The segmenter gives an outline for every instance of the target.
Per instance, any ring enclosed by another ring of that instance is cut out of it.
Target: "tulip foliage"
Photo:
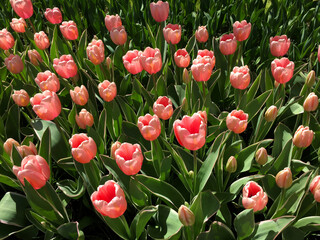
[[[179,1],[155,2],[115,0],[76,1],[6,0],[1,5],[0,58],[0,158],[0,238],[29,239],[190,239],[315,239],[320,229],[320,185],[319,181],[320,133],[319,102],[320,90],[320,46],[318,41],[320,32],[319,4],[315,1],[304,1],[299,5],[290,1],[224,1]]]

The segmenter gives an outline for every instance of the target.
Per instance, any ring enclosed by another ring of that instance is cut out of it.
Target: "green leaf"
[[[279,156],[284,147],[287,143],[292,137],[290,129],[288,127],[281,123],[279,123],[279,124],[276,128],[274,134],[274,143],[273,147],[272,156],[275,157]]]
[[[85,54],[86,49],[87,45],[87,29],[83,31],[80,38],[79,42],[78,51],[77,49],[77,54],[79,58],[80,59],[84,59],[86,57]]]
[[[254,216],[253,209],[246,209],[237,215],[234,221],[235,230],[236,230],[238,237],[238,239],[244,239],[250,236],[254,230],[255,226]]]
[[[190,56],[192,49],[193,51],[196,41],[195,35],[193,35],[189,40],[185,48],[186,50],[189,54]]]
[[[61,180],[63,181],[57,182],[57,184],[58,188],[67,196],[70,198],[74,199],[78,199],[83,196],[84,192],[85,194],[85,190],[82,179],[81,178],[77,178],[79,179],[75,182],[69,179]]]
[[[60,225],[57,229],[58,233],[63,237],[66,239],[71,240],[85,240],[83,232],[79,229],[79,223],[77,222],[70,222]]]
[[[158,208],[157,206],[148,206],[144,208],[139,212],[137,214],[133,220],[130,227],[131,233],[133,237],[134,235],[136,239],[140,239],[139,238],[145,229],[145,227],[152,216],[157,212]]]
[[[293,240],[291,239],[298,240],[304,240],[305,238],[306,233],[297,228],[290,226],[289,225],[282,233],[282,239],[285,240]]]
[[[286,167],[290,167],[291,163],[293,146],[292,144],[292,140],[289,140],[285,146],[284,147],[280,154],[274,162],[273,166],[272,167],[268,172],[274,175],[275,175]]]
[[[20,135],[20,110],[18,105],[15,104],[11,106],[8,112],[8,115],[6,123],[6,134],[7,138],[11,137],[19,142],[21,142]]]
[[[51,161],[51,139],[50,128],[47,128],[43,134],[42,137],[39,150],[39,155],[42,156],[49,164]],[[50,164],[49,165],[50,167]]]
[[[141,186],[135,181],[136,180],[131,178],[130,180],[129,187],[129,195],[133,203],[140,207],[144,207],[148,205],[148,200],[147,202],[148,196],[145,192],[144,193],[141,189]]]
[[[272,91],[273,90],[268,90],[270,91],[265,92],[258,97],[253,100],[246,105],[245,112],[249,115],[248,122],[250,122],[255,116],[257,114],[261,111],[260,110],[266,102],[271,95]]]
[[[21,190],[21,188],[17,180],[10,177],[6,175],[0,174],[0,183],[2,183],[14,188],[19,189],[17,190]]]
[[[224,224],[220,222],[216,221],[214,221],[210,226],[209,230],[198,235],[197,240],[228,240],[226,239],[231,240],[235,239],[235,238],[231,230]]]
[[[50,47],[50,56],[52,62],[54,59],[59,57],[59,53],[57,45],[58,26],[56,25],[53,32],[53,35]]]
[[[157,171],[158,176],[161,176],[161,163],[164,158],[164,154],[158,139],[151,141],[151,148],[152,160],[156,173]]]
[[[304,231],[319,231],[320,229],[320,216],[311,216],[303,218],[302,218],[297,221],[293,226],[296,228],[300,229]]]
[[[123,221],[122,216],[117,218],[110,218],[106,216],[103,216],[104,221],[105,221],[110,228],[118,235],[122,238],[125,239],[130,239],[130,234],[131,234],[128,226],[126,222]]]
[[[241,98],[240,107],[238,108],[243,109],[245,108],[247,103],[251,102],[256,94],[258,89],[259,89],[261,78],[262,72],[261,70],[259,74],[245,95]]]

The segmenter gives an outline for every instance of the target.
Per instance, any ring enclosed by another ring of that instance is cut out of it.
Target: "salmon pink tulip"
[[[91,127],[94,123],[94,119],[92,114],[85,109],[82,109],[79,114],[76,114],[76,117],[75,117],[77,125],[82,129],[86,129],[87,126]]]
[[[277,176],[276,174],[276,183],[279,188],[283,188],[285,189],[289,188],[292,184],[292,173],[290,169],[291,168],[285,168],[282,171],[278,172]]]
[[[242,22],[236,21],[233,25],[233,32],[235,36],[238,41],[242,41],[246,40],[249,36],[251,31],[251,23],[247,23],[247,21],[246,20],[240,21]]]
[[[140,73],[143,69],[143,68],[140,61],[139,56],[139,51],[137,50],[131,50],[133,51],[129,51],[122,57],[124,66],[127,70],[129,72],[134,75]]]
[[[11,22],[10,23],[11,28],[16,32],[19,33],[24,33],[25,31],[25,27],[26,29],[27,25],[24,19],[23,18],[17,19],[18,18],[13,18]]]
[[[70,90],[70,95],[74,103],[78,105],[82,106],[86,104],[89,98],[89,95],[87,90],[85,86],[83,85],[79,86],[81,87],[76,86],[74,89],[75,90]]]
[[[40,33],[35,33],[34,36],[34,40],[37,47],[42,50],[49,48],[50,44],[50,42],[48,36],[42,31],[38,32]]]
[[[64,21],[60,26],[60,30],[63,36],[68,40],[76,40],[78,37],[78,29],[76,23],[73,21]]]
[[[311,192],[314,196],[315,201],[320,202],[320,175],[319,175],[315,177],[312,181],[310,185],[310,188],[309,188]]]
[[[69,143],[72,149],[71,150],[72,155],[75,160],[83,164],[88,163],[95,157],[97,152],[97,148],[96,144],[92,138],[83,133],[79,134],[74,134],[70,140],[69,138]]]
[[[61,110],[61,103],[56,93],[48,90],[47,90],[42,93],[37,93],[34,97],[30,99],[30,102],[33,107],[34,112],[43,120],[52,120],[58,116],[60,114]]]
[[[25,90],[22,89],[18,91],[16,90],[15,89],[13,95],[12,93],[12,98],[17,105],[23,107],[27,106],[29,104],[30,100],[30,98],[28,94]]]
[[[237,89],[241,89],[242,90],[247,88],[250,83],[250,78],[249,69],[247,65],[246,66],[236,67],[233,68],[233,70],[230,75],[230,82],[233,87]]]
[[[190,57],[187,51],[185,50],[187,49],[180,49],[176,51],[174,55],[174,60],[177,66],[181,68],[185,68],[189,66],[190,62]]]
[[[102,63],[104,61],[105,57],[105,50],[103,42],[101,40],[97,40],[93,39],[91,43],[90,42],[86,50],[88,58],[94,65],[98,65]]]
[[[62,21],[62,14],[59,8],[55,7],[53,9],[47,8],[44,14],[46,19],[51,23],[54,24],[60,24]]]
[[[247,127],[248,115],[241,110],[233,110],[232,112],[228,114],[226,121],[227,128],[235,133],[239,134],[245,131]]]
[[[71,78],[77,75],[78,68],[71,55],[63,55],[58,59],[59,58],[55,58],[53,61],[53,66],[55,70],[61,77],[66,78]]]
[[[296,147],[301,148],[305,148],[311,145],[314,136],[314,132],[313,131],[308,128],[310,127],[305,127],[302,125],[300,125],[298,129],[296,131],[293,138],[293,143]]]
[[[157,139],[161,132],[161,126],[160,121],[157,115],[150,116],[152,115],[149,114],[144,115],[146,116],[141,116],[138,118],[138,122],[137,124],[140,131],[142,135],[145,139],[149,141],[153,141]]]
[[[206,26],[199,26],[195,33],[195,36],[198,42],[203,43],[207,41],[209,37],[208,30],[207,32]]]
[[[31,0],[10,0],[10,3],[13,9],[20,18],[26,19],[30,18],[33,14],[33,6]]]
[[[219,48],[222,54],[225,55],[229,55],[234,54],[237,48],[237,42],[236,38],[233,33],[229,33],[231,34],[226,34],[221,37],[220,42]]]
[[[157,3],[153,2],[150,3],[150,8],[152,17],[153,17],[156,22],[161,22],[166,21],[167,17],[168,19],[169,11],[169,4],[168,2],[158,1]]]
[[[105,19],[105,23],[106,27],[107,28],[109,32],[114,28],[116,28],[122,26],[122,22],[121,19],[118,14],[114,15],[106,15]]]
[[[5,64],[7,68],[10,72],[14,74],[18,74],[23,71],[24,67],[24,65],[19,55],[16,55],[10,54],[9,57],[5,58]]]
[[[153,48],[148,47],[142,52],[143,51],[139,51],[139,56],[143,69],[146,71],[150,74],[154,74],[160,71],[162,67],[162,60],[160,50],[157,48],[153,49]]]
[[[115,28],[114,28],[110,31],[110,35],[111,39],[112,40],[114,44],[119,45],[124,45],[126,43],[127,39],[127,34],[124,26],[120,26]]]
[[[294,67],[294,62],[291,61],[287,58],[283,58],[279,59],[276,59],[272,61],[271,66],[271,71],[274,78],[278,83],[283,84],[289,81],[293,77]]]
[[[39,63],[43,62],[43,60],[38,51],[34,49],[35,50],[28,50],[28,56],[30,60],[30,61],[33,65],[38,66],[39,64]]]
[[[285,55],[288,51],[290,46],[290,38],[286,38],[288,37],[285,35],[280,35],[282,36],[278,36],[272,37],[270,39],[270,50],[272,55],[276,57],[280,57]]]
[[[172,102],[168,97],[164,96],[160,96],[156,101],[153,106],[153,110],[154,114],[156,114],[160,119],[165,120],[169,119],[172,115],[173,113],[173,109]]]
[[[196,60],[197,58],[198,60],[202,58],[207,59],[205,60],[209,60],[212,69],[214,68],[216,60],[215,59],[214,52],[212,51],[210,51],[206,49],[202,50],[198,50],[197,56]]]
[[[54,92],[55,92],[59,91],[60,87],[60,83],[58,77],[53,73],[47,70],[48,71],[38,73],[36,79],[35,77],[35,81],[42,91],[48,90]]]
[[[8,29],[2,29],[0,32],[0,48],[4,50],[8,50],[14,46],[15,42],[15,41],[12,35],[9,31],[6,30]]]
[[[314,111],[318,108],[319,102],[318,96],[313,92],[311,92],[305,100],[303,105],[304,109],[304,111],[311,112],[309,111]]]
[[[181,26],[177,24],[167,24],[163,29],[163,34],[166,41],[170,44],[170,43],[174,45],[179,43],[181,39]]]
[[[193,63],[191,67],[192,74],[194,79],[199,82],[202,81],[207,81],[210,79],[212,71],[212,61],[208,58],[197,58],[193,60]]]
[[[117,93],[117,88],[115,83],[114,82],[110,82],[107,80],[104,81],[98,85],[98,88],[99,94],[103,99],[104,101],[109,102],[113,100],[116,97]]]
[[[268,198],[267,194],[263,191],[262,187],[257,184],[256,182],[250,181],[244,186],[243,191],[242,203],[245,209],[253,209],[254,213],[261,210],[266,206],[268,202]]]

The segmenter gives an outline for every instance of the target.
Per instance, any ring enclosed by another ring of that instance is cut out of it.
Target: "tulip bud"
[[[111,149],[111,156],[114,160],[115,158],[115,151],[121,146],[121,142],[117,141],[116,142],[112,144]]]
[[[186,99],[187,98],[183,98],[182,105],[182,110],[186,112],[188,111],[188,103]]]
[[[194,173],[191,169],[188,173],[188,175],[190,179],[194,179]]]
[[[310,88],[314,85],[315,81],[315,71],[313,70],[311,70],[308,74],[306,78],[306,80],[305,84]]]
[[[314,136],[314,132],[313,131],[308,128],[310,127],[304,127],[302,124],[296,131],[293,138],[293,143],[296,147],[301,148],[305,148],[311,145]]]
[[[22,90],[14,90],[14,93],[12,94],[12,98],[17,105],[23,107],[27,106],[29,104],[30,100],[30,98],[28,94],[25,90],[21,89]]]
[[[226,166],[226,171],[230,173],[234,173],[236,171],[237,167],[237,161],[235,157],[233,156],[231,156],[228,160]]]
[[[278,110],[276,106],[273,105],[269,107],[265,113],[265,119],[267,122],[271,122],[275,120],[277,116],[278,112]]]
[[[292,173],[290,169],[291,168],[285,168],[285,169],[279,172],[278,173],[276,176],[276,184],[277,184],[279,188],[283,188],[285,189],[289,188],[292,184]]]
[[[107,57],[106,60],[107,68],[110,69],[111,67],[112,61],[110,57]]]
[[[186,84],[188,84],[191,80],[189,76],[189,73],[187,69],[185,68],[184,67],[183,74],[183,82]]]
[[[311,192],[314,196],[314,199],[318,202],[320,202],[320,175],[319,175],[315,177],[312,181],[310,185],[310,188],[309,188]]]
[[[305,100],[303,106],[304,107],[304,111],[305,111],[309,112],[314,111],[318,108],[319,102],[318,96],[313,92],[311,92]]]
[[[267,162],[268,158],[268,156],[267,152],[265,148],[262,147],[258,149],[255,155],[255,159],[256,161],[259,165],[263,165]]]
[[[19,143],[15,140],[11,138],[8,138],[4,144],[3,147],[5,151],[8,155],[11,155],[12,149],[14,144],[17,148],[19,145]]]
[[[193,213],[189,208],[184,205],[181,205],[178,211],[178,214],[180,222],[185,226],[191,226],[193,225],[195,221],[195,217]]]

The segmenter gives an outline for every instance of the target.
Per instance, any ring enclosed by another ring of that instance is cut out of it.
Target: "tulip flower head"
[[[298,129],[296,131],[293,138],[293,143],[296,147],[301,148],[305,148],[311,145],[314,136],[314,132],[313,131],[308,128],[310,127],[305,127],[302,125],[300,125]]]
[[[264,165],[268,160],[268,155],[267,150],[263,147],[262,147],[258,149],[255,154],[255,158],[256,162],[260,165]]]
[[[276,106],[273,105],[269,107],[265,113],[265,119],[267,122],[271,122],[275,120],[277,116],[278,112],[278,110]]]
[[[285,35],[280,35],[282,36],[278,36],[272,37],[270,39],[270,50],[272,55],[276,57],[280,57],[285,55],[288,51],[290,46],[290,38],[286,38],[288,37]]]
[[[303,105],[304,109],[304,111],[311,112],[309,111],[314,111],[318,108],[319,102],[318,96],[313,92],[311,92],[305,100]]]
[[[5,64],[7,68],[10,72],[14,74],[18,74],[23,71],[24,67],[24,65],[19,55],[16,55],[10,54],[9,57],[5,58]]]
[[[124,66],[127,70],[129,72],[134,75],[140,73],[143,69],[143,68],[140,61],[139,56],[139,51],[137,50],[131,50],[133,51],[129,51],[122,57]]]
[[[42,31],[38,32],[40,33],[35,33],[34,36],[34,40],[37,47],[42,50],[49,48],[50,44],[50,42],[48,36]]]
[[[28,50],[28,56],[30,60],[30,61],[33,65],[38,66],[39,64],[39,63],[43,62],[43,60],[38,51],[34,49],[35,50]]]
[[[145,139],[149,141],[153,141],[157,139],[161,132],[161,126],[160,121],[157,115],[152,116],[149,114],[144,115],[146,116],[141,116],[138,118],[138,122],[137,124],[140,131],[142,135]]]
[[[216,60],[215,59],[214,52],[212,51],[210,51],[206,49],[202,50],[198,50],[197,57],[194,61],[197,60],[199,60],[203,58],[209,61],[211,65],[212,70],[213,69],[215,65]]]
[[[104,101],[109,102],[111,101],[116,97],[117,93],[117,88],[115,83],[114,82],[110,82],[107,80],[104,81],[98,85],[99,94],[103,99]]]
[[[22,18],[16,19],[18,18],[13,18],[11,22],[10,23],[11,28],[16,32],[19,33],[24,33],[25,31],[25,27],[26,29],[27,25],[24,19]]]
[[[161,22],[166,21],[167,17],[168,19],[169,11],[169,4],[168,2],[158,1],[157,3],[153,2],[150,3],[150,8],[152,17],[153,17],[156,22]]]
[[[87,126],[91,127],[94,123],[94,119],[92,114],[85,109],[82,109],[79,114],[76,114],[76,117],[75,117],[77,125],[82,129],[86,129]]]
[[[61,103],[56,93],[48,90],[47,90],[42,93],[39,93],[30,99],[30,102],[33,107],[34,112],[38,115],[37,116],[43,120],[52,120],[58,116],[60,114],[61,110]]]
[[[165,120],[169,119],[172,115],[173,113],[173,109],[172,102],[168,97],[164,96],[160,96],[156,101],[153,106],[153,110],[154,114],[155,114],[161,119]]]
[[[0,48],[4,50],[7,50],[13,47],[15,43],[15,41],[12,35],[9,31],[6,30],[8,29],[2,29],[0,32]]]
[[[283,84],[287,82],[292,78],[294,70],[294,62],[291,61],[287,58],[282,58],[280,59],[275,59],[271,64],[271,71],[274,78],[278,83]]]
[[[31,0],[10,0],[10,3],[13,9],[20,18],[26,19],[30,18],[33,14],[33,6]]]
[[[60,24],[62,21],[62,14],[59,8],[55,7],[53,9],[47,8],[44,14],[46,19],[51,23],[54,24]]]
[[[246,20],[240,21],[242,22],[236,21],[233,25],[233,32],[237,40],[238,41],[242,41],[246,40],[249,36],[251,31],[251,23],[247,23],[247,21]]]
[[[69,138],[69,143],[72,149],[71,150],[72,155],[75,160],[83,164],[88,163],[95,157],[97,152],[97,148],[96,144],[92,138],[83,133],[79,134],[74,134],[70,140]]]
[[[210,79],[212,72],[212,61],[208,58],[197,58],[193,60],[193,63],[191,67],[192,75],[196,82],[204,81],[208,81]]]
[[[29,146],[25,145],[17,146],[17,149],[21,156],[23,158],[30,155],[37,155],[37,150],[35,146],[32,142],[29,142]]]
[[[237,134],[239,134],[245,131],[247,127],[248,115],[241,110],[233,110],[232,112],[228,114],[226,121],[227,128]]]
[[[222,54],[225,55],[229,55],[234,54],[237,48],[237,42],[236,38],[233,33],[229,33],[231,34],[226,34],[221,37],[220,40],[219,48]]]
[[[76,64],[73,59],[71,55],[62,55],[59,59],[57,58],[56,57],[53,61],[53,66],[55,70],[61,77],[66,78],[71,78],[76,76],[77,74],[78,69]]]
[[[19,143],[15,140],[12,138],[8,138],[5,142],[3,146],[4,150],[7,154],[11,156],[12,152],[13,145],[15,145],[17,148],[19,145]]]
[[[88,92],[85,86],[83,85],[79,86],[81,87],[76,86],[74,89],[75,90],[70,90],[70,95],[74,103],[76,103],[78,105],[82,106],[86,104],[88,102],[89,96]]]
[[[311,192],[314,196],[314,199],[318,202],[320,202],[320,175],[319,175],[315,177],[312,181],[310,185],[310,188],[309,188]]]
[[[195,36],[198,42],[203,43],[207,41],[209,37],[208,30],[207,32],[206,26],[199,26],[195,33]]]
[[[30,98],[27,92],[23,89],[19,90],[14,90],[14,93],[12,94],[12,98],[17,105],[21,107],[24,107],[28,105],[30,101]]]
[[[266,206],[268,201],[268,197],[266,193],[263,191],[262,187],[257,184],[256,182],[250,181],[244,186],[243,191],[242,203],[245,209],[253,209],[254,213],[261,210]]]
[[[181,223],[185,226],[192,226],[195,222],[195,216],[193,212],[186,206],[182,204],[178,210],[178,216]]]
[[[105,23],[106,27],[107,28],[109,32],[114,28],[116,28],[122,26],[122,22],[121,19],[118,14],[114,15],[106,15],[105,19]]]
[[[174,55],[174,60],[177,66],[181,68],[185,68],[189,66],[190,62],[190,57],[187,51],[185,50],[187,49],[180,49],[176,51]]]
[[[111,149],[111,156],[114,160],[115,158],[115,151],[121,146],[121,142],[117,141],[116,142],[112,144]]]
[[[110,35],[111,39],[112,40],[114,44],[119,45],[124,45],[126,43],[127,39],[127,34],[125,30],[124,26],[121,26],[114,28],[110,31]]]
[[[245,89],[249,86],[250,82],[250,75],[248,66],[246,65],[247,66],[238,67],[234,67],[233,70],[230,75],[230,82],[233,87],[237,89],[241,89],[241,90]]]
[[[143,69],[149,73],[150,74],[154,74],[160,71],[162,67],[162,60],[160,50],[157,48],[153,49],[153,48],[148,47],[142,52],[143,51],[139,51],[139,56]]]
[[[279,188],[283,188],[285,189],[289,188],[292,184],[292,173],[290,169],[291,168],[286,168],[276,174],[276,184],[277,184]]]
[[[102,63],[104,61],[105,57],[105,50],[103,42],[101,40],[97,40],[93,39],[91,43],[90,42],[86,50],[88,58],[94,65],[98,65]]]
[[[47,70],[48,71],[38,73],[36,79],[35,77],[35,81],[42,91],[48,90],[54,92],[55,92],[59,91],[60,87],[60,83],[58,77],[53,73]]]
[[[167,26],[163,28],[163,33],[164,37],[167,42],[167,43],[172,44],[174,45],[179,43],[181,39],[181,26],[177,24],[170,24],[166,25]]]
[[[60,26],[60,30],[63,36],[68,40],[76,40],[78,37],[78,29],[76,23],[73,21],[64,21]]]

